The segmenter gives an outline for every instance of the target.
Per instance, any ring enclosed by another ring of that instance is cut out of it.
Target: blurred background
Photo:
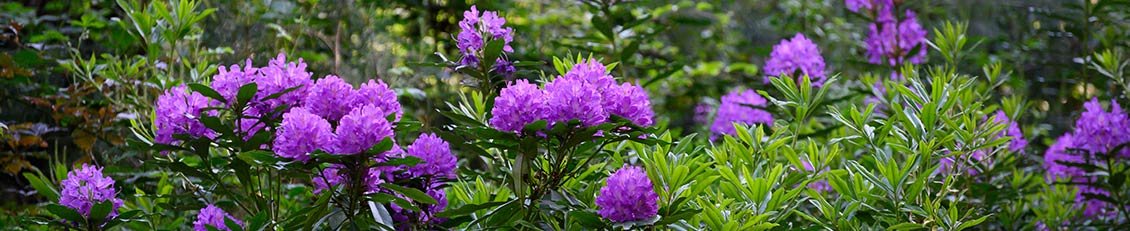
[[[649,92],[660,124],[678,134],[703,133],[710,113],[695,108],[717,105],[718,97],[734,87],[768,89],[759,70],[775,44],[800,32],[817,43],[828,65],[828,72],[842,76],[835,91],[861,102],[868,89],[860,80],[874,69],[891,67],[869,64],[863,54],[869,19],[845,9],[844,0],[620,1],[558,1],[312,0],[190,1],[21,0],[0,2],[0,171],[0,208],[5,215],[13,215],[39,200],[21,175],[53,163],[93,162],[108,165],[107,172],[121,174],[119,185],[144,185],[153,178],[132,177],[129,166],[138,166],[150,153],[130,149],[131,136],[149,129],[153,98],[163,89],[184,82],[206,82],[219,66],[251,62],[259,66],[281,53],[304,60],[316,77],[335,74],[355,84],[371,79],[383,79],[396,89],[407,112],[427,129],[449,123],[436,111],[449,109],[445,104],[466,89],[464,75],[428,63],[459,59],[454,40],[462,12],[474,5],[481,10],[498,11],[515,30],[513,59],[525,62],[515,78],[535,79],[553,72],[552,57],[592,56],[606,63],[620,62],[613,74],[623,80],[642,84]],[[946,0],[924,1],[896,0],[901,6],[917,12],[919,22],[930,32],[946,22],[966,22],[974,48],[961,59],[961,73],[981,74],[981,66],[997,62],[1010,72],[997,97],[1020,96],[1030,105],[1019,120],[1036,150],[1042,150],[1068,128],[1085,100],[1115,98],[1113,80],[1094,68],[1093,53],[1108,50],[1123,52],[1129,45],[1128,1],[1057,0]],[[927,63],[941,62],[940,54],[931,50]]]

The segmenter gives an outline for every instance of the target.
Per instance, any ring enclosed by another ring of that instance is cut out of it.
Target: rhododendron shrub
[[[280,55],[263,67],[254,67],[250,60],[243,66],[221,67],[210,84],[190,83],[171,88],[158,97],[155,113],[157,137],[153,147],[163,154],[157,158],[157,164],[187,177],[188,190],[196,190],[201,207],[194,224],[197,231],[212,228],[223,230],[264,227],[280,221],[277,227],[308,227],[313,224],[302,218],[275,218],[273,214],[300,211],[303,217],[318,217],[337,221],[321,225],[329,227],[347,226],[368,229],[376,227],[407,227],[425,229],[438,226],[442,220],[434,217],[445,208],[444,186],[458,176],[454,173],[456,159],[446,142],[433,135],[423,136],[405,150],[396,144],[396,133],[409,132],[397,128],[403,113],[396,94],[381,80],[371,80],[357,87],[334,75],[313,79],[302,60],[288,62],[284,55]],[[295,192],[283,193],[283,187],[312,188],[313,205],[297,206],[285,201]],[[323,208],[318,210],[293,210],[299,208]],[[366,216],[362,214],[392,214],[384,216]],[[227,205],[225,210],[217,207],[219,203]]]

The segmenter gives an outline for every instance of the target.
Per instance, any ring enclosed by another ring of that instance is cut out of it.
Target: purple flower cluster
[[[495,106],[492,110],[491,126],[499,130],[518,133],[527,125],[538,120],[546,120],[553,123],[567,122],[573,120],[579,120],[583,126],[591,126],[607,122],[611,115],[616,115],[641,126],[651,126],[654,122],[654,114],[646,90],[636,85],[628,83],[617,85],[615,80],[608,72],[604,65],[594,60],[580,62],[564,75],[553,80],[542,89],[523,80],[515,81],[501,91],[499,96],[495,98]]]
[[[448,179],[455,178],[455,173],[457,161],[455,156],[451,152],[449,144],[434,134],[423,133],[413,143],[406,148],[406,155],[421,158],[422,162],[408,169],[409,174],[415,177],[419,177],[428,176]]]
[[[1087,156],[1102,153],[1107,153],[1113,150],[1118,145],[1130,142],[1130,118],[1117,103],[1112,101],[1110,112],[1104,110],[1100,102],[1095,98],[1084,105],[1085,110],[1076,122],[1074,132],[1062,135],[1046,152],[1044,158],[1044,166],[1047,170],[1047,179],[1052,180],[1069,180],[1080,184],[1076,185],[1079,189],[1076,199],[1077,204],[1083,207],[1085,216],[1110,215],[1108,211],[1111,205],[1100,200],[1085,198],[1084,193],[1109,195],[1109,193],[1100,188],[1089,185],[1095,179],[1087,173],[1084,169],[1066,164],[1064,163],[1087,164],[1103,164],[1096,160],[1103,158],[1096,156]],[[1130,158],[1130,150],[1123,150],[1122,152],[1112,154],[1122,158]]]
[[[301,107],[296,108],[284,114],[274,142],[274,149],[279,156],[302,161],[308,160],[308,154],[316,150],[322,150],[332,154],[347,155],[360,153],[385,139],[393,137],[392,123],[385,118],[394,114],[399,118],[403,112],[394,92],[385,84],[379,81],[370,81],[356,90],[349,84],[337,77],[331,75],[317,81],[306,96]],[[331,124],[337,124],[332,128]]]
[[[763,107],[767,106],[767,100],[752,90],[746,90],[742,91],[732,91],[721,98],[721,104],[717,110],[714,121],[710,128],[712,132],[712,137],[716,138],[722,135],[736,135],[736,130],[733,124],[742,124],[747,125],[760,124],[771,125],[773,122],[773,116],[767,111],[755,107]]]
[[[654,190],[653,185],[644,169],[636,166],[625,165],[607,178],[605,186],[601,187],[599,195],[595,199],[595,204],[599,207],[598,214],[605,218],[615,222],[625,222],[645,220],[656,217],[658,210],[658,195]]]
[[[279,54],[276,58],[271,60],[266,67],[258,68],[254,67],[249,58],[242,68],[238,65],[232,65],[228,67],[219,66],[219,71],[213,78],[211,87],[218,92],[230,103],[234,102],[239,88],[246,84],[253,83],[257,84],[258,90],[249,105],[257,110],[265,112],[281,106],[297,106],[306,94],[306,90],[312,83],[311,77],[312,73],[306,71],[306,64],[300,59],[296,62],[286,62],[285,54]],[[277,94],[292,88],[296,88],[273,99],[264,99],[271,95]]]
[[[503,53],[512,53],[513,49],[510,44],[513,39],[513,29],[509,27],[503,27],[506,22],[504,18],[500,17],[497,12],[491,11],[485,11],[480,14],[476,6],[472,6],[471,9],[463,13],[464,19],[458,23],[461,30],[456,37],[456,46],[462,55],[461,64],[467,66],[477,66],[484,47],[489,41],[499,40],[503,41]],[[499,57],[495,63],[494,70],[498,73],[504,75],[508,75],[514,72],[514,66],[503,57]]]
[[[157,98],[156,102],[155,111],[156,117],[154,122],[156,130],[155,142],[165,144],[178,144],[179,142],[173,135],[187,135],[193,137],[212,137],[215,133],[203,125],[198,119],[205,112],[205,108],[215,106],[217,102],[208,98],[197,92],[189,92],[185,86],[181,85],[167,90]],[[207,113],[214,115],[213,111]]]
[[[826,78],[825,69],[825,63],[816,44],[807,38],[802,33],[798,33],[790,40],[783,40],[775,46],[764,66],[764,70],[766,75],[764,81],[768,83],[770,77],[776,77],[786,75],[799,79],[804,75],[808,75],[814,87],[821,87]]]
[[[530,83],[523,79],[512,82],[509,85],[501,90],[499,96],[495,98],[494,107],[491,112],[493,116],[488,122],[498,130],[517,133],[521,132],[525,125],[529,124],[538,120],[544,119],[549,112],[549,108],[546,103],[548,98],[547,94],[536,85]]]
[[[904,15],[901,19],[896,16],[894,3],[888,0],[871,3],[875,12],[875,22],[870,26],[870,30],[865,42],[867,50],[866,55],[870,63],[898,66],[904,63],[920,64],[925,60],[927,49],[927,31],[918,23],[915,12],[911,10],[906,10]]]
[[[335,136],[332,132],[330,124],[324,119],[310,112],[305,108],[301,108],[294,109],[283,115],[283,120],[277,129],[278,136],[276,137],[273,149],[278,156],[288,158],[305,162],[309,160],[309,154],[319,149],[326,149],[336,140]]]
[[[68,173],[66,178],[61,182],[62,188],[60,192],[59,204],[68,207],[89,218],[93,206],[98,203],[109,202],[113,205],[111,211],[106,218],[117,216],[118,210],[122,205],[123,201],[116,197],[117,192],[114,187],[115,181],[109,177],[104,176],[102,172],[102,168],[90,165],[84,164],[79,168]]]
[[[207,206],[199,210],[196,220],[193,224],[193,231],[207,231],[209,226],[217,230],[231,231],[226,224],[225,219],[229,219],[238,225],[243,226],[244,222],[232,216],[215,205],[209,204]]]

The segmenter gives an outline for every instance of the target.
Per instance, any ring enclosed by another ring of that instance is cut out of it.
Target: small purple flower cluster
[[[90,218],[92,209],[96,203],[110,202],[112,206],[111,212],[107,216],[107,218],[118,216],[118,211],[124,202],[117,197],[117,192],[114,187],[115,181],[109,177],[103,175],[102,168],[87,164],[83,164],[80,168],[74,170],[68,173],[66,178],[61,183],[61,188],[59,200],[59,204],[72,209],[85,217]]]
[[[775,46],[764,66],[765,77],[764,82],[768,83],[770,77],[777,77],[786,75],[796,78],[799,82],[803,75],[808,75],[813,87],[821,87],[826,79],[824,58],[821,55],[818,47],[801,33],[797,33],[791,40],[783,40]]]
[[[563,76],[557,78],[546,84],[542,90],[524,80],[518,80],[501,90],[500,94],[495,100],[492,116],[489,122],[492,127],[501,131],[520,133],[525,126],[539,120],[546,120],[552,123],[563,123],[573,120],[579,120],[583,126],[591,126],[606,123],[611,115],[620,116],[638,126],[650,126],[654,124],[654,114],[646,90],[636,84],[624,83],[618,86],[604,65],[594,60],[587,60],[577,64]]]
[[[601,189],[594,203],[599,207],[598,214],[607,219],[616,222],[625,222],[638,221],[655,218],[658,212],[658,196],[649,177],[643,168],[626,164],[607,178],[606,183]]]
[[[212,204],[208,204],[207,206],[199,210],[197,217],[193,224],[193,231],[209,231],[208,227],[210,226],[216,230],[230,231],[231,230],[226,224],[226,219],[230,219],[236,224],[240,226],[244,225],[243,221],[232,216],[220,208]]]
[[[898,66],[904,63],[920,64],[925,60],[927,49],[927,31],[918,23],[915,12],[907,9],[902,17],[897,17],[895,2],[891,0],[846,0],[845,2],[849,10],[856,12],[865,11],[876,20],[870,26],[870,30],[865,42],[867,50],[866,55],[870,63]]]
[[[742,91],[732,91],[721,98],[721,104],[715,114],[715,119],[710,128],[712,134],[712,138],[716,139],[722,135],[736,135],[736,130],[733,124],[740,124],[747,125],[760,124],[771,125],[773,122],[773,116],[769,112],[757,107],[763,107],[767,106],[767,100],[752,90],[746,90]]]
[[[1069,180],[1076,183],[1079,190],[1075,201],[1084,208],[1084,216],[1102,216],[1111,215],[1111,205],[1098,199],[1091,199],[1084,197],[1084,193],[1109,195],[1109,193],[1100,188],[1092,186],[1090,183],[1096,180],[1094,176],[1087,173],[1084,169],[1064,163],[1087,164],[1103,164],[1097,160],[1104,159],[1093,154],[1106,153],[1121,158],[1130,158],[1130,150],[1125,149],[1118,153],[1110,153],[1116,146],[1130,142],[1130,118],[1117,103],[1112,101],[1110,112],[1104,110],[1100,102],[1095,98],[1084,104],[1085,110],[1076,122],[1074,132],[1062,135],[1057,140],[1046,152],[1044,158],[1044,166],[1047,170],[1049,180]]]
[[[503,27],[506,22],[504,18],[500,17],[497,12],[491,11],[484,11],[480,14],[476,6],[472,6],[471,9],[463,13],[464,18],[458,23],[461,30],[456,37],[456,46],[462,55],[460,64],[466,66],[475,66],[479,65],[479,60],[486,45],[490,41],[499,40],[503,40],[503,54],[510,53],[514,51],[510,44],[513,39],[513,29],[509,27]],[[495,72],[504,76],[508,76],[515,71],[515,67],[504,57],[499,57],[492,68]]]

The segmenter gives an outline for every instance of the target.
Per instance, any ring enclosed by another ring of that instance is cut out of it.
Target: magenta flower
[[[184,84],[167,90],[157,98],[155,109],[156,118],[154,122],[156,135],[154,141],[158,143],[175,145],[181,142],[174,138],[174,135],[179,134],[187,135],[193,137],[211,137],[216,134],[202,124],[198,119],[207,107],[217,106],[217,102],[202,95],[196,92],[189,92]],[[210,111],[208,115],[215,115],[215,111]]]
[[[646,127],[654,124],[653,118],[655,113],[652,109],[646,90],[638,86],[624,82],[622,85],[611,85],[605,89],[602,99],[604,110],[610,114],[622,117],[637,125]]]
[[[383,111],[389,114],[395,113],[395,121],[399,121],[403,113],[400,103],[398,102],[396,93],[391,89],[382,81],[378,80],[376,81],[370,80],[366,83],[361,85],[359,89],[352,96],[350,100],[351,103],[354,108],[366,105],[373,105],[379,108]]]
[[[331,147],[330,153],[341,155],[351,155],[361,153],[367,150],[387,138],[391,138],[393,134],[391,124],[384,116],[388,114],[375,105],[367,105],[355,109],[342,117],[335,131],[336,137],[336,143]],[[374,158],[381,158],[382,154]]]
[[[821,87],[826,78],[825,69],[825,63],[817,45],[800,33],[798,33],[790,40],[782,40],[779,44],[775,45],[769,59],[765,63],[764,69],[766,76],[764,82],[768,83],[770,77],[776,77],[786,75],[794,77],[799,82],[803,75],[808,75],[814,87]]]
[[[317,80],[310,89],[304,100],[303,107],[307,108],[310,112],[322,117],[329,121],[338,121],[347,113],[354,109],[354,105],[350,103],[354,98],[356,93],[352,86],[348,83],[336,76],[330,75],[327,77]]]
[[[599,195],[595,199],[595,204],[599,207],[598,214],[605,218],[615,222],[625,222],[645,220],[653,218],[657,216],[658,208],[657,202],[659,197],[654,190],[653,185],[644,169],[636,166],[625,165],[608,177],[605,186],[601,187]]]
[[[245,224],[240,220],[232,216],[218,207],[212,204],[209,204],[200,210],[194,223],[193,231],[208,231],[209,226],[217,230],[231,231],[226,224],[225,219],[229,219],[241,226]]]
[[[596,86],[583,81],[577,78],[564,77],[560,77],[545,85],[545,90],[548,94],[548,105],[550,112],[548,116],[548,120],[554,122],[567,122],[575,119],[580,121],[583,126],[592,126],[606,122],[609,116],[608,112],[604,110],[602,103],[601,93]]]
[[[762,109],[753,107],[763,107],[767,106],[767,101],[762,97],[752,90],[747,90],[743,91],[733,91],[722,97],[721,104],[717,110],[714,121],[711,127],[712,137],[716,138],[721,135],[732,135],[737,134],[733,124],[740,124],[747,125],[760,124],[771,125],[773,122],[772,114]]]
[[[434,134],[423,133],[410,145],[406,149],[407,155],[419,158],[422,162],[409,168],[408,172],[415,177],[429,176],[441,178],[451,179],[456,177],[456,158],[452,153],[449,144]]]
[[[501,90],[499,96],[495,98],[494,106],[491,111],[492,117],[489,121],[490,125],[496,129],[502,131],[520,133],[525,126],[533,122],[547,118],[549,111],[547,101],[549,96],[536,85],[528,83],[526,80],[517,80]]]
[[[80,168],[74,170],[68,173],[66,178],[61,183],[61,188],[59,200],[59,204],[72,209],[88,218],[91,216],[91,210],[96,203],[109,202],[112,204],[112,209],[107,218],[118,216],[118,211],[124,202],[116,196],[115,181],[109,177],[104,176],[102,172],[102,168],[87,164],[83,164]]]
[[[310,159],[309,154],[317,150],[321,150],[326,151],[335,142],[335,136],[331,129],[331,125],[327,121],[303,108],[295,108],[283,115],[283,119],[278,128],[274,142],[273,149],[278,156],[305,162]]]

